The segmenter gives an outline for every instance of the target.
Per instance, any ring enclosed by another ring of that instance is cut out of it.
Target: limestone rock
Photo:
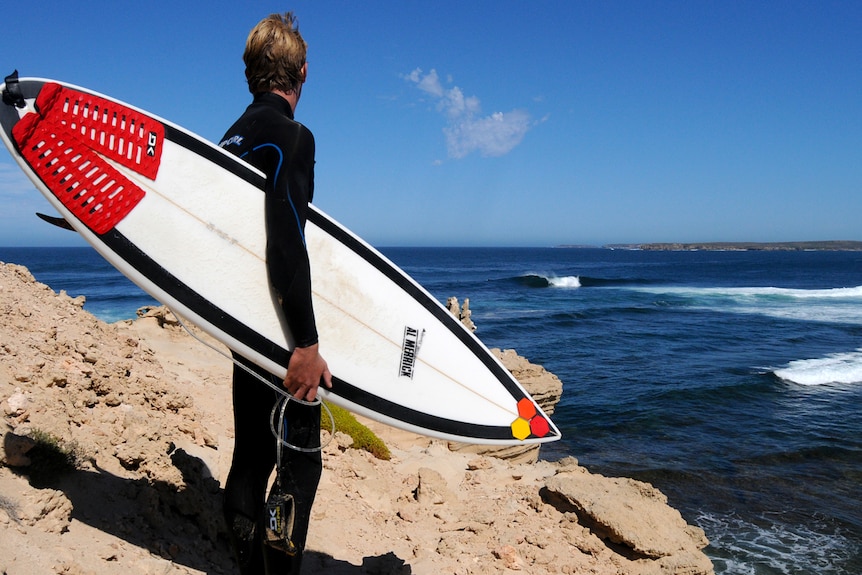
[[[501,360],[503,364],[526,390],[547,415],[552,415],[563,391],[562,381],[554,374],[546,370],[543,366],[532,363],[512,349],[501,350],[493,347],[490,351]]]
[[[71,502],[61,490],[45,489],[36,497],[24,511],[24,521],[30,525],[38,525],[42,530],[52,533],[64,533],[68,528],[71,518],[73,507]]]
[[[602,539],[625,549],[624,554],[633,559],[661,560],[666,565],[678,564],[679,569],[673,568],[672,573],[712,573],[712,563],[699,552],[709,543],[702,530],[687,524],[678,511],[667,505],[667,499],[659,490],[648,484],[627,478],[607,478],[578,470],[560,473],[547,481],[543,494],[544,499],[562,511],[576,513],[580,522]],[[696,557],[703,557],[695,562],[696,570],[692,570],[691,560]],[[686,561],[668,559],[686,557]]]
[[[20,388],[16,388],[15,393],[10,396],[6,401],[7,406],[6,411],[8,415],[19,415],[27,410],[30,406],[30,402],[27,396],[22,392]]]
[[[469,298],[465,298],[462,306],[459,306],[458,298],[454,297],[448,298],[446,306],[449,311],[465,325],[469,330],[474,332],[476,331],[476,327],[471,318],[471,312],[469,308]]]
[[[418,473],[419,479],[416,495],[416,499],[421,503],[426,503],[438,505],[449,502],[452,503],[454,498],[445,481],[441,474],[437,471],[430,468],[424,467],[419,469]]]
[[[31,464],[30,458],[26,454],[34,447],[36,443],[32,438],[14,434],[12,430],[9,426],[4,424],[5,431],[0,444],[0,462],[10,467],[25,467]]]
[[[166,306],[146,306],[137,310],[136,315],[140,318],[155,318],[157,321],[160,327],[171,326],[173,327],[181,325],[178,319]]]

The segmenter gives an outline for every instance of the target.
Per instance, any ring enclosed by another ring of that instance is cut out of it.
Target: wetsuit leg
[[[225,488],[225,516],[241,575],[297,575],[300,571],[302,552],[305,546],[311,510],[322,470],[321,452],[306,453],[287,448],[282,450],[282,490],[293,495],[295,503],[295,520],[292,540],[299,550],[293,558],[262,543],[266,485],[276,462],[276,444],[270,426],[272,408],[278,398],[277,394],[240,367],[234,365],[233,393],[235,429],[235,445],[232,465]],[[320,406],[307,406],[291,401],[287,405],[288,443],[303,447],[318,447],[320,439]],[[277,378],[254,366],[254,371],[280,385]],[[251,365],[235,356],[246,365]]]
[[[284,447],[282,453],[282,462],[280,474],[282,491],[293,495],[295,506],[295,520],[291,539],[297,549],[297,553],[291,557],[273,549],[268,549],[265,555],[269,575],[284,574],[298,575],[300,573],[302,557],[306,542],[312,507],[322,471],[322,457],[320,451],[302,452]],[[286,407],[286,416],[288,433],[287,442],[292,445],[305,448],[316,448],[320,446],[320,406],[308,406],[292,401]]]
[[[264,505],[267,482],[275,464],[276,457],[275,442],[269,426],[271,409],[276,399],[276,393],[235,364],[233,376],[233,392],[235,441],[232,465],[226,483],[224,497],[224,512],[232,544],[242,575],[262,575],[264,571],[260,522]]]

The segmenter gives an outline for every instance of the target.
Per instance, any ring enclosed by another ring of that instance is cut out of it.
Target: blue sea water
[[[712,544],[706,549],[720,575],[822,574],[859,575],[862,569],[862,252],[660,252],[599,249],[383,248],[383,252],[443,302],[448,297],[469,298],[477,335],[491,347],[512,348],[561,377],[565,391],[553,417],[565,439],[543,447],[543,457],[553,459],[572,454],[592,472],[643,479],[659,487],[688,521],[704,528]],[[133,317],[136,309],[153,301],[124,279],[89,248],[36,249],[0,248],[0,261],[25,264],[39,280],[56,289],[87,297],[86,308],[107,321]]]

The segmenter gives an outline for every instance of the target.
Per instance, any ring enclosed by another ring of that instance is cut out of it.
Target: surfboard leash
[[[280,397],[273,406],[270,417],[270,428],[279,446],[284,446],[299,452],[311,453],[323,451],[331,442],[335,435],[335,421],[330,409],[319,397],[310,402],[295,397],[282,387],[274,385],[271,381],[263,377],[250,368],[203,339],[193,332],[186,324],[180,316],[168,308],[171,313],[176,317],[179,323],[188,334],[200,343],[218,353],[276,392]],[[312,407],[319,405],[326,411],[331,424],[330,435],[329,439],[318,447],[308,448],[293,445],[286,441],[276,429],[276,414],[279,413],[279,430],[284,425],[287,405],[291,400],[303,405]],[[278,453],[280,458],[280,448]]]

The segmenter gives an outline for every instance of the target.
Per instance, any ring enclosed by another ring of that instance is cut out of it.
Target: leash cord
[[[270,423],[270,428],[280,447],[284,446],[296,451],[310,453],[321,451],[327,447],[334,437],[335,433],[335,422],[331,412],[327,405],[318,398],[310,402],[292,396],[287,390],[275,385],[269,380],[263,377],[250,368],[203,339],[197,335],[190,329],[179,315],[170,310],[185,331],[196,340],[229,360],[234,364],[269,387],[281,396],[275,403],[271,412]],[[321,405],[328,415],[331,426],[329,439],[323,444],[318,447],[306,448],[291,444],[281,437],[281,432],[285,423],[285,418],[287,405],[291,400],[306,406],[314,406]],[[279,431],[275,427],[276,411],[280,411],[279,418]],[[278,449],[278,458],[280,463],[282,449]]]

